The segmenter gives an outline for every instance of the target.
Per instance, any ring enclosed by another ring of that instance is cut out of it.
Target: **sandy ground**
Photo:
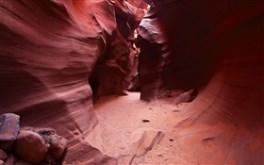
[[[151,102],[146,102],[139,99],[139,93],[129,93],[125,96],[111,96],[101,98],[94,106],[95,112],[99,120],[99,124],[91,134],[86,139],[92,146],[98,149],[105,155],[113,157],[117,160],[118,165],[212,165],[226,165],[241,164],[245,165],[254,164],[258,165],[263,164],[263,135],[262,131],[255,131],[254,134],[245,128],[234,125],[224,121],[207,116],[208,112],[195,113],[198,107],[192,106],[195,102],[199,101],[195,99],[192,103],[182,103],[178,105],[175,104],[175,98],[170,98],[162,99]],[[194,111],[188,111],[191,105]],[[215,110],[215,108],[209,107],[209,111]]]
[[[140,93],[128,93],[128,96],[115,96],[103,97],[95,104],[94,109],[99,120],[100,126],[95,129],[95,133],[87,138],[90,143],[102,151],[103,153],[119,159],[118,164],[145,164],[143,165],[152,164],[184,164],[189,163],[178,154],[181,153],[181,147],[177,140],[176,130],[175,125],[179,122],[180,116],[180,112],[186,104],[176,105],[168,100],[161,100],[150,102],[139,100]]]

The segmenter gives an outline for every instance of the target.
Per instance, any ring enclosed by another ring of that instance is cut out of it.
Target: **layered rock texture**
[[[199,90],[198,97],[182,112],[185,118],[176,128],[182,129],[185,128],[190,131],[201,130],[199,133],[192,133],[194,137],[190,139],[189,144],[193,144],[194,150],[198,150],[199,146],[195,141],[199,141],[199,137],[209,136],[209,138],[200,139],[207,144],[215,144],[222,147],[211,160],[205,159],[206,155],[200,154],[201,163],[213,163],[227,164],[231,163],[240,164],[263,164],[263,142],[260,141],[263,136],[263,99],[263,45],[264,41],[263,26],[263,2],[257,1],[206,1],[198,2],[196,1],[158,0],[153,2],[150,10],[140,24],[139,31],[138,45],[142,49],[139,58],[139,72],[142,92],[140,98],[148,100],[157,98],[162,91],[167,90],[180,89],[184,90],[195,89]],[[214,132],[210,129],[216,129],[219,131]],[[208,132],[202,130],[207,129]]]
[[[69,140],[69,152],[65,159],[65,163],[97,163],[102,164],[108,161],[112,161],[109,157],[102,155],[98,150],[93,148],[84,140],[83,136],[89,133],[98,122],[92,110],[92,91],[87,79],[95,81],[96,87],[92,83],[95,95],[110,94],[120,94],[124,89],[126,85],[124,76],[128,74],[130,65],[129,49],[131,44],[129,37],[133,32],[140,19],[144,13],[143,9],[138,8],[123,0],[116,0],[112,1],[104,0],[49,0],[45,1],[17,0],[0,0],[0,9],[1,13],[0,18],[0,59],[0,69],[1,80],[0,85],[1,97],[0,106],[1,108],[0,113],[11,112],[20,114],[22,116],[21,121],[22,126],[28,125],[32,126],[51,127],[55,128],[57,132]],[[93,71],[93,77],[89,77]],[[112,86],[106,86],[105,83]]]
[[[207,84],[213,75],[224,66],[231,61],[238,65],[243,63],[237,58],[252,59],[248,61],[249,65],[255,66],[253,59],[260,58],[260,51],[263,35],[261,30],[262,26],[263,3],[256,1],[252,2],[248,1],[238,2],[227,1],[223,2],[212,2],[206,1],[204,2],[168,0],[157,0],[152,3],[150,10],[141,22],[139,28],[139,35],[137,43],[141,50],[139,62],[139,72],[142,85],[142,99],[151,99],[157,97],[157,93],[164,89],[198,89]],[[260,75],[260,70],[253,66],[251,70],[257,70]],[[236,72],[244,72],[239,70]]]
[[[116,29],[114,30],[112,35],[107,35],[106,40],[106,45],[102,51],[101,55],[97,61],[95,67],[89,80],[94,92],[94,97],[96,98],[103,95],[111,95],[115,94],[117,95],[124,94],[124,90],[126,90],[129,84],[131,79],[129,75],[132,70],[134,64],[134,60],[136,55],[133,50],[134,36],[134,31],[137,27],[145,12],[146,3],[143,2],[139,3],[136,1],[122,1],[118,0],[120,1],[116,1],[113,9],[115,12],[116,22]]]
[[[263,60],[263,1],[203,1],[181,0],[146,0],[142,1],[130,0],[0,0],[0,90],[1,94],[0,107],[0,113],[16,113],[21,115],[21,126],[48,127],[53,127],[59,135],[63,135],[68,141],[68,151],[63,164],[118,164],[117,158],[102,153],[99,149],[92,147],[86,139],[98,124],[96,116],[92,110],[93,106],[93,99],[103,95],[123,94],[129,83],[132,69],[138,52],[133,51],[134,31],[138,27],[139,37],[135,40],[140,50],[138,67],[141,98],[145,100],[152,100],[160,97],[163,92],[177,90],[184,92],[177,102],[190,101],[197,95],[196,99],[181,111],[183,119],[175,127],[184,142],[192,147],[184,146],[185,150],[199,151],[200,144],[211,146],[215,146],[214,152],[206,151],[201,153],[193,159],[192,163],[218,164],[263,164]],[[141,156],[146,154],[139,142],[134,144],[140,148],[135,150],[134,156]],[[146,3],[150,4],[150,10],[140,23],[140,21],[147,7]],[[146,148],[151,150],[152,146],[151,139],[146,141]],[[6,162],[12,162],[14,157],[4,158]],[[150,137],[159,137],[155,142],[159,141],[162,137],[154,135]],[[187,155],[186,160],[190,159]]]

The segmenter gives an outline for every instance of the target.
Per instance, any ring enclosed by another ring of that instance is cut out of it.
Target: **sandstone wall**
[[[0,74],[1,78],[0,87],[1,95],[0,108],[0,113],[11,112],[21,115],[21,122],[22,126],[29,125],[29,126],[52,127],[56,129],[58,133],[66,137],[69,141],[69,153],[66,157],[66,162],[71,163],[75,161],[102,162],[107,162],[109,157],[101,155],[99,151],[93,148],[84,140],[83,136],[89,133],[97,124],[97,120],[92,109],[92,89],[88,83],[91,73],[99,82],[99,94],[94,87],[94,95],[115,94],[119,94],[127,85],[122,85],[129,70],[130,64],[129,53],[130,42],[127,38],[131,35],[139,18],[142,17],[143,10],[137,8],[122,0],[111,1],[105,0],[49,0],[45,1],[19,0],[1,0],[0,3],[0,52]],[[116,88],[106,88],[103,83],[110,84]]]
[[[147,16],[146,15],[142,21],[139,28],[139,35],[138,44],[141,50],[139,57],[139,72],[142,90],[141,99],[149,100],[157,98],[161,92],[165,90],[192,89],[199,89],[199,93],[197,98],[185,108],[182,114],[185,118],[176,128],[193,131],[192,137],[188,138],[188,142],[194,151],[200,150],[197,147],[199,143],[206,144],[211,143],[219,148],[219,152],[213,154],[207,153],[199,153],[204,154],[199,161],[206,164],[214,163],[227,164],[231,163],[240,164],[261,164],[263,161],[263,143],[261,139],[263,136],[263,94],[264,73],[263,66],[263,2],[257,1],[186,1],[169,0],[165,1],[156,1]],[[204,136],[212,137],[208,139],[199,139]],[[208,162],[208,155],[212,156],[211,162]]]

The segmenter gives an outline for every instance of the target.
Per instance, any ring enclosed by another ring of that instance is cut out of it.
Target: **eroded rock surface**
[[[141,50],[139,61],[139,74],[141,82],[142,93],[141,98],[147,100],[155,99],[159,95],[160,91],[175,89],[180,89],[184,90],[193,89],[199,89],[198,97],[181,113],[186,118],[175,127],[181,131],[188,130],[187,136],[180,134],[184,142],[190,135],[194,136],[187,141],[194,148],[186,147],[184,151],[188,151],[192,149],[198,151],[200,146],[197,142],[200,136],[204,136],[205,142],[201,139],[202,144],[221,147],[215,156],[210,159],[206,159],[208,153],[198,153],[193,162],[198,161],[206,164],[210,163],[215,164],[231,163],[240,164],[263,164],[263,142],[260,143],[263,129],[263,104],[260,98],[263,98],[263,74],[262,60],[263,48],[263,2],[257,1],[208,1],[204,2],[169,0],[156,0],[152,5],[151,9],[140,24],[139,33],[138,44]],[[215,135],[214,129],[220,130]],[[193,133],[196,130],[201,130],[201,132]],[[255,146],[258,142],[259,147]]]
[[[1,80],[0,84],[1,98],[0,104],[1,108],[0,113],[13,112],[20,114],[23,118],[21,121],[22,126],[28,125],[38,127],[52,127],[56,129],[58,133],[62,135],[69,140],[69,154],[66,155],[64,164],[79,163],[102,163],[113,160],[106,155],[101,154],[100,151],[90,146],[88,142],[83,140],[83,136],[89,133],[97,124],[97,120],[92,109],[92,91],[88,81],[93,70],[95,79],[100,81],[98,89],[94,88],[94,95],[116,94],[120,94],[127,85],[124,82],[125,75],[130,71],[130,59],[129,55],[130,39],[126,38],[133,35],[133,31],[144,13],[143,9],[138,8],[123,0],[116,0],[112,1],[106,0],[93,1],[81,0],[76,1],[60,0],[38,1],[25,0],[17,1],[2,0],[0,3],[1,14],[0,19],[0,33],[1,37],[0,42],[0,72]],[[105,73],[97,73],[95,68],[104,68]],[[104,85],[105,83],[112,84],[111,89]]]
[[[263,104],[261,99],[263,95],[262,45],[263,41],[263,1],[212,1],[200,2],[185,0],[143,0],[152,5],[148,13],[140,24],[137,44],[140,48],[141,52],[139,56],[139,79],[142,93],[141,98],[147,100],[156,99],[160,92],[173,89],[187,91],[191,89],[199,89],[199,96],[180,114],[185,118],[174,128],[181,132],[178,140],[187,141],[189,145],[182,146],[184,151],[194,150],[199,151],[200,146],[217,146],[218,152],[207,159],[209,154],[205,152],[196,156],[192,162],[207,163],[213,163],[261,164],[263,160],[263,110]],[[89,80],[96,96],[112,94],[121,94],[126,86],[126,74],[130,72],[132,57],[128,48],[132,46],[133,32],[145,10],[136,8],[132,4],[141,6],[139,2],[131,0],[127,1],[119,0],[98,0],[94,1],[82,0],[75,1],[59,0],[42,1],[24,0],[0,0],[0,7],[1,12],[0,21],[0,68],[1,114],[7,112],[16,112],[22,116],[22,125],[28,125],[40,127],[53,127],[68,140],[69,149],[63,164],[118,164],[116,159],[104,154],[98,149],[90,145],[84,137],[92,132],[97,124],[97,119],[92,110],[92,90],[87,81]],[[10,154],[6,161],[13,164],[15,158]]]
[[[98,60],[96,64],[89,80],[94,92],[94,97],[97,98],[104,95],[122,95],[127,88],[130,82],[130,74],[135,64],[134,60],[136,55],[133,49],[133,44],[135,39],[134,32],[145,13],[145,7],[144,2],[140,2],[140,3],[132,1],[129,2],[120,0],[116,0],[114,6],[114,10],[116,17],[116,29],[111,36],[106,37],[109,44],[102,50],[102,54]]]

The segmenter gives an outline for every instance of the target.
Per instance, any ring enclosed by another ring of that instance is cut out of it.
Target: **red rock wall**
[[[106,156],[100,155],[99,151],[93,148],[83,139],[83,135],[89,133],[97,124],[97,120],[92,109],[92,91],[90,86],[88,80],[93,70],[97,70],[101,71],[97,64],[98,59],[107,58],[107,60],[103,60],[103,73],[96,73],[95,75],[102,84],[109,83],[117,88],[106,88],[100,84],[100,95],[118,93],[123,90],[122,84],[125,76],[129,71],[129,50],[130,44],[127,38],[132,33],[137,21],[142,15],[142,10],[125,4],[122,0],[111,1],[105,0],[94,1],[84,0],[49,0],[45,1],[19,0],[1,0],[0,3],[0,51],[0,74],[1,78],[0,87],[1,95],[0,108],[1,106],[0,114],[7,112],[13,112],[21,115],[21,122],[22,126],[29,125],[29,126],[52,127],[56,129],[58,133],[66,137],[69,141],[69,151],[66,157],[66,163],[72,163],[75,161],[89,163],[113,161]],[[112,81],[118,81],[117,84],[111,84]],[[128,27],[124,27],[128,21]]]
[[[115,162],[115,160],[103,155],[84,140],[83,135],[88,133],[97,125],[97,120],[92,110],[92,90],[87,82],[89,78],[91,83],[95,82],[98,86],[93,86],[96,95],[115,94],[120,94],[126,85],[123,77],[130,71],[128,59],[131,33],[135,27],[143,11],[124,4],[122,0],[111,1],[65,0],[42,1],[24,0],[0,0],[0,7],[0,74],[1,78],[0,85],[1,98],[0,105],[0,113],[13,112],[20,114],[23,125],[52,127],[69,140],[69,153],[66,157],[66,163],[98,163]],[[184,127],[197,125],[204,129],[204,125],[208,126],[220,124],[218,129],[224,131],[223,135],[217,143],[226,151],[226,160],[223,164],[235,161],[241,164],[257,164],[262,162],[263,114],[263,38],[263,3],[259,1],[227,1],[221,2],[209,1],[197,2],[199,1],[156,0],[149,13],[140,25],[138,44],[141,48],[141,53],[139,57],[139,73],[141,81],[143,99],[152,99],[159,95],[160,90],[169,89],[192,89],[197,87],[200,91],[198,97],[187,107],[185,113],[186,119],[179,124]],[[228,127],[229,133],[222,124]]]
[[[142,88],[142,93],[141,97],[148,100],[156,97],[162,89],[189,89],[198,88],[199,92],[198,97],[188,106],[183,110],[182,115],[186,117],[177,128],[193,131],[192,138],[187,138],[189,143],[194,151],[198,151],[195,145],[199,143],[212,142],[213,145],[219,147],[219,152],[213,154],[207,153],[201,153],[201,158],[200,163],[208,164],[230,164],[263,164],[263,143],[261,139],[263,138],[263,87],[264,81],[263,77],[264,73],[263,64],[263,50],[264,36],[263,29],[264,11],[263,2],[257,1],[225,1],[221,2],[209,1],[204,2],[192,1],[178,1],[170,0],[157,3],[150,11],[149,15],[144,18],[140,25],[140,36],[138,43],[141,49],[139,64],[139,71]],[[201,137],[210,137],[211,138],[202,140]],[[207,158],[212,156],[211,160]]]
[[[222,52],[228,45],[230,39],[234,40],[242,37],[245,29],[252,31],[250,28],[261,26],[260,18],[262,7],[261,2],[234,2],[230,1],[218,2],[204,2],[167,0],[168,1],[155,1],[149,12],[142,21],[139,28],[140,35],[138,41],[141,51],[139,63],[139,74],[141,75],[142,91],[142,99],[150,99],[160,92],[155,89],[161,89],[165,88],[170,89],[182,89],[199,88],[203,86],[208,82],[219,65],[221,59],[231,55]],[[252,39],[256,40],[257,38],[252,35]],[[220,38],[221,33],[226,33]],[[229,36],[228,32],[234,36]],[[230,24],[228,28],[226,24]],[[259,25],[256,25],[258,20]],[[152,81],[154,78],[156,81]],[[251,22],[255,20],[256,22]]]
[[[105,48],[102,54],[97,62],[95,67],[89,80],[94,92],[94,97],[97,98],[103,95],[117,95],[124,94],[124,90],[126,90],[129,83],[129,79],[127,79],[133,65],[133,52],[131,52],[131,48],[134,41],[134,32],[144,14],[144,2],[137,4],[138,8],[131,3],[119,0],[115,0],[114,9],[115,12],[117,29],[113,33],[112,35],[108,37],[108,44]]]

